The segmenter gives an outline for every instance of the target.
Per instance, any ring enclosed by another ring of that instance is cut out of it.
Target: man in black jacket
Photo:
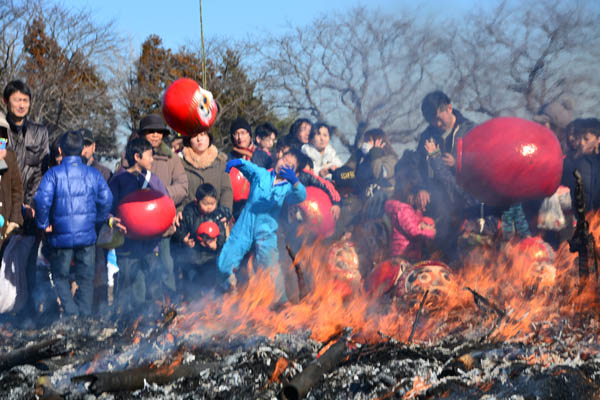
[[[3,100],[7,110],[6,118],[9,124],[8,135],[8,148],[15,152],[23,184],[24,196],[24,228],[27,234],[37,234],[34,217],[33,200],[42,178],[42,165],[49,152],[48,132],[46,127],[32,122],[27,119],[30,110],[31,98],[31,91],[25,83],[19,80],[15,80],[8,83],[4,89]],[[37,275],[36,260],[40,243],[40,238],[38,234],[31,250],[27,265],[28,304],[24,307],[22,314],[27,317],[35,315],[35,306],[33,296],[37,289]],[[28,323],[29,318],[25,318],[22,323]]]
[[[8,132],[8,148],[15,151],[24,187],[24,203],[26,207],[30,207],[42,177],[42,162],[49,152],[48,132],[45,126],[31,122],[27,118],[30,109],[31,91],[25,83],[19,80],[15,80],[8,83],[4,90],[3,99],[7,109],[7,118],[10,128]]]
[[[475,125],[472,121],[468,120],[457,110],[453,106],[449,97],[441,91],[435,91],[426,95],[422,101],[421,110],[423,115],[429,126],[422,132],[417,149],[418,170],[420,176],[416,199],[418,207],[435,219],[437,232],[434,246],[443,253],[447,262],[451,261],[456,258],[457,237],[464,211],[464,198],[444,184],[442,177],[434,171],[431,158],[425,148],[426,142],[433,142],[439,149],[445,167],[455,174],[456,162],[456,146],[459,138],[464,137]]]

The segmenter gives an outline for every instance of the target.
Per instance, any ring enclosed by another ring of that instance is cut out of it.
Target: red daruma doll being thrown
[[[501,117],[491,119],[469,131],[464,138],[458,138],[457,145],[456,173],[458,183],[470,194],[477,199],[491,205],[506,206],[527,200],[543,198],[552,195],[558,188],[562,174],[563,156],[559,142],[553,132],[540,124],[519,118],[511,117]]]
[[[165,120],[169,126],[182,135],[189,136],[206,131],[210,128],[215,121],[217,115],[218,109],[217,105],[212,95],[212,93],[200,87],[194,80],[187,78],[179,78],[166,89],[163,99],[162,110]]]

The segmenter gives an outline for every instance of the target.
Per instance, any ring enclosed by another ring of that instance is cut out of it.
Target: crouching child
[[[80,157],[84,144],[82,135],[76,131],[69,131],[62,136],[59,149],[63,157],[61,164],[51,168],[44,175],[34,198],[36,223],[38,228],[45,231],[48,239],[51,269],[56,290],[66,316],[88,316],[92,313],[93,285],[95,266],[96,225],[107,220],[113,199],[111,192],[101,173],[95,168],[85,165]],[[69,278],[71,265],[74,260],[74,275],[78,288],[73,298]]]

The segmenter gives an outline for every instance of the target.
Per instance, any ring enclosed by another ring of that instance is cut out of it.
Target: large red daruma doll
[[[173,129],[183,135],[192,136],[197,133],[207,131],[212,125],[216,118],[218,110],[217,105],[212,95],[212,93],[200,87],[196,81],[188,78],[180,78],[171,84],[166,90],[163,99],[162,111],[166,122]]]
[[[559,141],[552,131],[537,123],[514,117],[498,117],[477,126],[467,133],[465,137],[457,139],[457,155],[456,166],[458,183],[470,194],[479,200],[492,205],[504,206],[528,200],[551,196],[557,189],[561,180],[563,161],[563,156]]]
[[[244,201],[248,199],[250,191],[250,183],[238,169],[233,167],[230,171],[229,174],[232,187],[233,197],[234,202]]]
[[[134,239],[143,239],[162,235],[171,225],[175,216],[176,211],[175,206],[171,198],[158,191],[147,189],[143,189],[131,193],[123,198],[117,210],[117,214],[127,229],[127,237]]]
[[[304,224],[306,225],[310,232],[320,236],[327,237],[331,236],[335,230],[335,222],[331,213],[332,204],[330,198],[322,189],[307,185],[306,190],[307,197],[302,203],[298,204],[302,214]]]

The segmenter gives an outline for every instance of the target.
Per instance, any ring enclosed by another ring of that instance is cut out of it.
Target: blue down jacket
[[[96,241],[96,224],[107,220],[112,204],[113,196],[106,182],[101,174],[97,169],[83,164],[80,156],[68,156],[63,159],[60,165],[50,168],[43,177],[34,199],[37,226],[42,230],[52,224],[52,233],[48,236],[49,244],[55,248],[70,248],[93,245]]]

